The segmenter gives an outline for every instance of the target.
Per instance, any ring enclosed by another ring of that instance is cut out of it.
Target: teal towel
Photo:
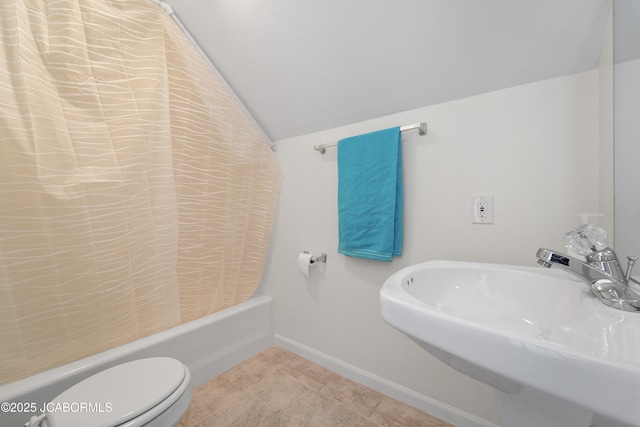
[[[401,137],[399,127],[380,131],[340,140],[338,144],[338,206],[339,240],[338,252],[348,256],[385,261],[391,261],[392,256],[402,255],[403,231],[402,215],[403,205]]]

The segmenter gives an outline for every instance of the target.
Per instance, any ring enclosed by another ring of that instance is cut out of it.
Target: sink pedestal
[[[592,426],[593,412],[579,406],[543,393],[538,393],[530,389],[524,389],[516,393],[507,393],[494,388],[494,393],[498,402],[505,427],[587,427]]]

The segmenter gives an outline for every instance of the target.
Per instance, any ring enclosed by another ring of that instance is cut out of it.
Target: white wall
[[[270,269],[275,288],[276,337],[342,362],[498,425],[501,421],[489,387],[463,376],[431,356],[380,318],[379,289],[386,278],[400,268],[430,259],[447,259],[535,266],[535,251],[542,246],[563,249],[563,233],[576,223],[576,213],[598,211],[598,195],[598,71],[538,82],[410,111],[295,138],[277,141],[278,155],[284,175]],[[323,156],[312,146],[371,131],[423,121],[428,122],[428,135],[419,137],[416,131],[403,132],[405,195],[405,243],[403,256],[390,263],[350,258],[337,253],[337,169],[336,148],[329,148]],[[471,196],[475,193],[494,194],[494,225],[471,225]],[[296,270],[296,255],[305,250],[328,253],[327,265],[319,265],[308,280]]]
[[[640,132],[638,128],[638,112],[640,108],[640,58],[615,65],[615,157],[616,161],[615,170],[615,197],[616,250],[624,266],[626,256],[639,256],[640,240],[639,227],[640,197],[638,197],[638,182],[640,182],[640,169],[637,164],[640,157]],[[640,275],[640,269],[635,268],[634,276]]]
[[[600,224],[607,232],[610,246],[618,251],[617,245],[614,239],[615,230],[614,225],[614,73],[613,58],[614,54],[613,43],[613,15],[611,7],[601,51],[598,70],[599,80],[599,138],[600,142],[599,157],[599,180],[600,184],[599,195],[599,212],[605,214]],[[620,257],[623,254],[619,252]]]

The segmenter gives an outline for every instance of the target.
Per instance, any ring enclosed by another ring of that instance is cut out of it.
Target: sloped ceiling
[[[269,137],[274,141],[490,91],[589,70],[597,66],[612,0],[167,0],[173,9]]]

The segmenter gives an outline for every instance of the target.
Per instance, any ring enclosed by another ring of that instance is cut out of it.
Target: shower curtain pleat
[[[251,120],[162,9],[150,0],[22,0],[0,3],[0,309],[0,385],[135,340],[242,302],[252,295],[262,279],[281,176],[276,159]]]

